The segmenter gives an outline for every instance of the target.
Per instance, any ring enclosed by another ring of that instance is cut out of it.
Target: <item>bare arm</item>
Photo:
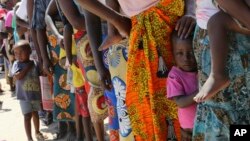
[[[196,23],[195,16],[195,0],[185,0],[185,12],[183,16],[179,19],[176,25],[175,30],[178,30],[178,36],[181,38],[186,38],[190,35],[193,30]]]
[[[28,21],[29,19],[29,24],[31,27],[32,18],[33,14],[34,0],[27,0],[27,6],[26,4],[27,9]]]
[[[72,40],[73,28],[70,24],[66,24],[64,27],[64,45],[66,53],[66,56],[68,60],[70,65],[72,65]]]
[[[131,23],[130,19],[127,18],[121,15],[117,12],[113,10],[112,9],[105,6],[98,1],[96,0],[78,0],[79,4],[85,9],[98,16],[106,20],[115,26],[118,30],[121,35],[124,36],[128,37],[130,32],[131,27]]]
[[[21,26],[25,28],[29,29],[29,23],[24,21],[25,20],[23,20],[16,16],[16,21],[17,25]]]
[[[46,24],[52,33],[59,39],[63,39],[63,37],[59,32],[55,26],[55,25],[52,19],[53,16],[57,16],[56,15],[58,12],[57,6],[56,5],[55,0],[52,0],[48,6],[47,11],[46,9],[45,20]]]
[[[19,80],[23,79],[30,70],[30,68],[31,70],[34,65],[34,63],[33,62],[29,62],[29,64],[23,69],[15,74],[14,73],[14,78],[18,80]]]
[[[85,30],[85,20],[84,15],[82,15],[76,7],[76,6],[72,0],[58,0],[58,2],[62,11],[67,19],[74,28],[78,30]]]
[[[94,61],[102,83],[100,84],[106,89],[111,89],[111,85],[110,74],[108,70],[105,67],[103,63],[102,57],[102,53],[98,51],[98,48],[101,44],[101,34],[102,36],[101,29],[101,22],[100,18],[89,12],[85,11],[85,15],[86,21],[87,31],[90,43],[91,50],[94,58]],[[106,82],[108,83],[105,83]]]
[[[192,99],[196,96],[197,92],[194,92],[193,94],[185,96],[186,95],[180,96],[179,96],[172,98],[176,101],[174,102],[179,106],[177,107],[183,108],[187,107],[195,103],[197,103]]]

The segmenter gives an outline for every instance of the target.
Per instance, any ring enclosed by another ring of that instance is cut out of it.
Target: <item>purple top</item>
[[[39,71],[37,65],[35,64],[33,68],[28,72],[24,78],[20,80],[16,80],[16,89],[17,99],[22,100],[28,101],[37,100],[41,100],[40,84],[39,75]],[[17,61],[14,62],[11,72],[13,76],[14,75],[18,72],[27,67],[28,63],[24,63]]]

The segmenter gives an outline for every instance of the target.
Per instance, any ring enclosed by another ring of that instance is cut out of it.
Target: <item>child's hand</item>
[[[185,15],[181,17],[177,22],[176,27],[175,25],[175,30],[179,31],[178,32],[178,35],[181,39],[186,38],[190,35],[196,24],[196,20],[194,16],[189,15]]]

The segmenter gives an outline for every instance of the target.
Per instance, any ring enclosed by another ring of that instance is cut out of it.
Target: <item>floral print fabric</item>
[[[177,108],[174,102],[166,99],[166,79],[168,71],[162,69],[160,61],[165,63],[168,70],[172,67],[174,62],[173,59],[172,50],[170,40],[171,34],[179,17],[183,15],[184,11],[184,0],[161,0],[157,5],[148,9],[132,18],[132,28],[130,36],[128,56],[127,73],[127,78],[126,85],[127,83],[126,102],[129,116],[134,134],[137,141],[144,140],[158,141],[166,140],[168,130],[166,122],[166,118],[171,119],[177,119]]]
[[[198,141],[217,141],[221,140],[225,141],[229,140],[230,136],[230,125],[235,124],[245,125],[250,124],[250,70],[250,36],[243,35],[230,33],[228,37],[230,52],[228,56],[227,64],[226,68],[229,74],[230,80],[231,83],[229,87],[223,90],[216,95],[210,100],[205,102],[198,105],[197,114],[195,125],[193,133],[193,140]],[[199,82],[202,87],[209,75],[211,67],[210,53],[209,46],[209,41],[207,31],[197,27],[196,30],[194,42],[194,50],[198,64],[199,74]]]

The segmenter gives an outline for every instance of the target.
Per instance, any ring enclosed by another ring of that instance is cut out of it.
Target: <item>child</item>
[[[221,90],[227,87],[230,83],[229,79],[225,70],[226,62],[228,54],[227,39],[227,32],[229,31],[238,32],[244,34],[250,34],[250,17],[249,19],[250,11],[250,0],[229,0],[225,1],[219,0],[214,1],[222,10],[211,17],[208,23],[208,33],[211,45],[211,72],[207,80],[203,86],[200,91],[194,99],[197,102],[201,102],[208,99],[212,97]]]
[[[197,66],[193,52],[192,47],[192,40],[190,37],[186,39],[183,39],[183,40],[178,37],[176,32],[174,32],[172,36],[172,41],[174,58],[177,66],[173,66],[170,72],[169,73],[167,81],[167,96],[169,99],[173,99],[178,106],[178,115],[181,128],[181,136],[182,140],[189,140],[191,141],[192,135],[192,129],[194,125],[194,121],[196,110],[196,104],[193,98],[197,93],[198,91],[197,67]]]
[[[29,58],[31,51],[31,50],[30,46],[28,42],[24,40],[19,40],[16,44],[13,49],[16,60],[14,63],[11,71],[13,76],[16,80],[16,87],[17,99],[19,99],[22,112],[24,116],[24,121],[25,129],[28,140],[28,141],[32,141],[31,126],[31,118],[33,118],[34,125],[35,129],[36,138],[39,140],[44,140],[45,138],[41,133],[39,130],[39,120],[38,111],[41,110],[41,95],[40,90],[39,73],[37,65],[32,61]]]

